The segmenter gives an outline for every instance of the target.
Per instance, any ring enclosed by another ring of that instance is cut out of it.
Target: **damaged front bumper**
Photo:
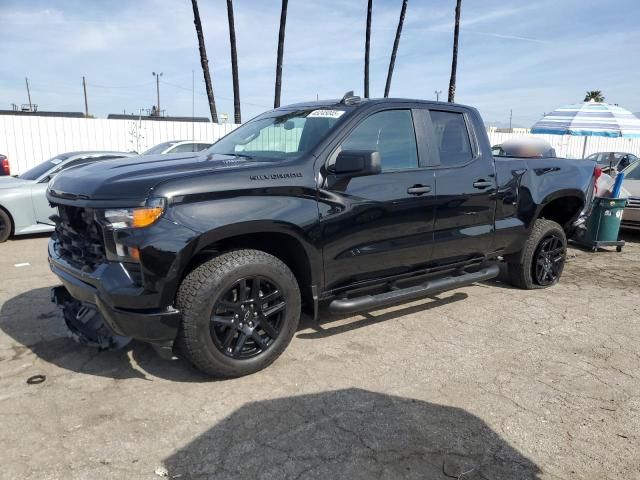
[[[133,281],[120,264],[114,262],[102,265],[91,273],[84,272],[72,266],[56,254],[51,241],[49,247],[49,261],[52,272],[58,276],[63,285],[52,290],[52,301],[63,307],[70,297],[80,302],[94,306],[104,319],[104,323],[116,336],[129,337],[152,344],[164,351],[170,350],[177,335],[181,317],[179,311],[171,307],[163,308],[154,308],[158,295],[152,292],[148,292]]]

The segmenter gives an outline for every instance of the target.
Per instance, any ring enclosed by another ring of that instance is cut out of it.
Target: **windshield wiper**
[[[217,153],[216,151],[217,154],[231,156],[242,158],[246,158],[250,159],[255,158],[252,156],[247,154],[239,153]]]

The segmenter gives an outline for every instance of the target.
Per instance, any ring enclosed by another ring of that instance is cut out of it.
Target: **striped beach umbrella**
[[[531,134],[546,134],[584,136],[583,158],[586,150],[587,138],[592,136],[640,138],[640,120],[631,112],[618,106],[598,102],[591,101],[582,103],[563,106],[546,115],[531,128]]]

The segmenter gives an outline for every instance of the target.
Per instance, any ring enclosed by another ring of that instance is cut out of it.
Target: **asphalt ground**
[[[317,324],[306,317],[290,346],[276,363],[262,372],[236,380],[212,381],[181,360],[161,360],[149,346],[135,342],[122,352],[100,352],[75,344],[67,335],[63,320],[49,300],[49,289],[58,283],[46,264],[46,237],[19,238],[0,245],[0,479],[132,479],[177,478],[186,479],[281,478],[552,479],[640,479],[640,234],[626,234],[625,250],[593,253],[573,248],[560,284],[550,289],[524,292],[494,280],[392,308],[348,317],[333,317],[324,313]],[[34,374],[47,376],[41,384],[26,383]]]

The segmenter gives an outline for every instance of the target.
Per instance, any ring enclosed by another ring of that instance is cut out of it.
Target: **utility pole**
[[[86,88],[86,84],[85,75],[84,77],[83,75],[82,80],[84,95],[85,114],[85,118],[89,118],[88,107],[87,92]]]
[[[160,102],[159,83],[159,79],[163,74],[162,72],[158,73],[154,72],[152,72],[153,76],[157,77],[156,78],[157,96],[157,106],[156,104],[157,112],[157,116],[161,116]]]
[[[195,141],[195,119],[194,121],[195,115],[195,74],[193,69],[192,71],[192,141]]]
[[[510,110],[510,114],[509,125],[509,129],[510,133],[513,133],[512,124],[512,114],[513,112],[511,108]]]
[[[436,96],[436,101],[439,101],[439,97],[442,93],[442,91],[441,90],[437,90],[434,92]]]
[[[25,76],[26,87],[28,96],[29,110],[31,112],[33,111],[33,107],[31,98],[29,85],[27,76],[26,78]]]

